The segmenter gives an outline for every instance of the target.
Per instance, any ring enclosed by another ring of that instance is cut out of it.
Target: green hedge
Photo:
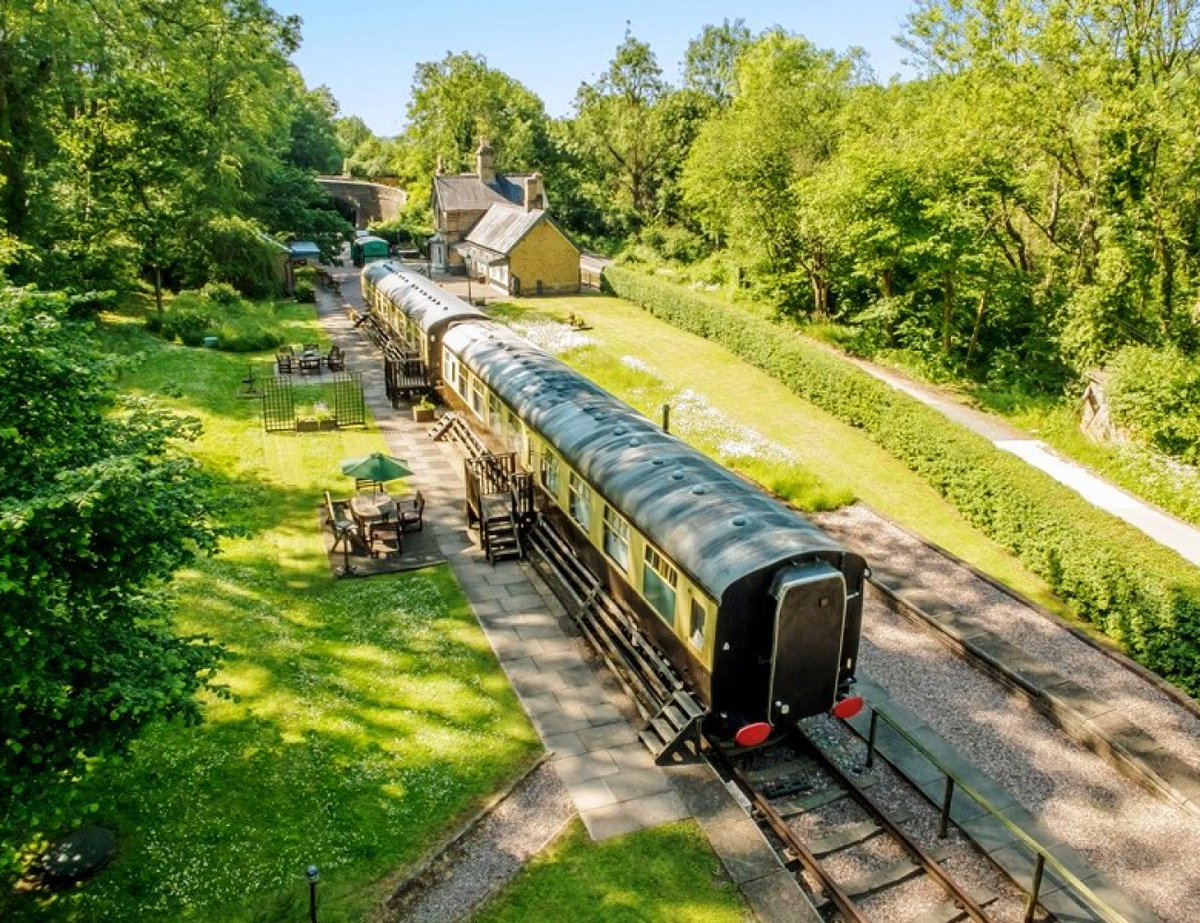
[[[1118,520],[1095,509],[1077,494],[917,401],[872,378],[830,352],[775,323],[751,315],[732,305],[620,267],[609,267],[603,275],[608,289],[677,327],[713,340],[787,385],[795,393],[867,434],[924,478],[978,528],[1017,556],[1025,565],[1045,579],[1083,617],[1120,643],[1134,659],[1195,695],[1200,694],[1200,571]]]

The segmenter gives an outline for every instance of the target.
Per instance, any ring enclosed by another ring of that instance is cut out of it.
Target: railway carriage
[[[630,613],[710,711],[713,729],[743,744],[754,743],[804,717],[828,711],[849,695],[858,653],[866,563],[799,515],[659,428],[637,412],[503,326],[462,311],[437,330],[441,392],[446,402],[472,421],[495,449],[514,452],[536,483],[538,510]],[[409,295],[388,302],[403,306],[426,295],[431,284],[407,281]],[[394,293],[405,281],[376,278],[371,284]]]

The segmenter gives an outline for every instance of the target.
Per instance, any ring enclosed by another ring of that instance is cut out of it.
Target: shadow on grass
[[[282,590],[279,578],[265,561],[241,565],[235,575],[216,565],[182,589],[193,626],[217,629],[232,651],[223,675],[237,699],[209,702],[206,724],[194,729],[160,725],[136,746],[131,758],[100,767],[86,787],[99,806],[94,820],[119,831],[121,856],[95,880],[47,905],[24,899],[11,908],[14,919],[174,919],[186,911],[210,919],[284,919],[303,891],[303,868],[311,862],[322,866],[325,919],[359,919],[379,880],[411,861],[522,766],[537,746],[535,736],[451,577],[445,568],[348,584],[327,582],[323,589],[293,597]]]

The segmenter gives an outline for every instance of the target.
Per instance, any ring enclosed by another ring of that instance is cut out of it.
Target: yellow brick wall
[[[543,294],[577,293],[580,287],[580,273],[579,252],[563,234],[548,221],[542,221],[524,238],[510,254],[510,273],[520,279],[521,295],[535,295],[537,291],[537,281],[541,281]]]

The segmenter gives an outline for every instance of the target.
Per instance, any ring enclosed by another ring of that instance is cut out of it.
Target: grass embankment
[[[591,329],[581,332],[596,346],[577,346],[561,352],[559,357],[655,420],[662,403],[672,403],[672,430],[712,456],[760,482],[805,510],[828,509],[856,496],[887,517],[943,547],[1037,602],[1065,614],[1067,609],[1045,584],[996,544],[972,527],[926,482],[863,433],[798,397],[787,387],[716,344],[665,323],[632,304],[606,295],[551,299],[521,299],[489,309],[498,319],[517,324],[546,321],[563,324],[570,314],[584,318]]]
[[[591,843],[580,821],[574,821],[560,840],[533,862],[512,885],[475,916],[476,923],[525,923],[536,920],[568,920],[574,923],[618,923],[640,921],[675,923],[737,923],[748,918],[734,886],[724,878],[699,829],[692,823],[673,824],[597,844]],[[679,861],[681,856],[696,857],[686,865]]]
[[[85,783],[87,799],[99,805],[92,819],[119,832],[119,857],[85,887],[52,900],[19,898],[2,914],[6,919],[155,920],[297,920],[307,913],[306,865],[321,867],[321,921],[359,920],[379,899],[388,879],[446,834],[451,826],[525,767],[540,745],[447,568],[355,581],[333,581],[317,528],[317,504],[324,488],[345,495],[350,484],[337,470],[338,460],[384,447],[376,431],[268,436],[262,432],[257,402],[234,397],[248,359],[212,351],[171,346],[149,336],[131,318],[116,318],[106,326],[114,347],[141,358],[125,382],[130,392],[169,395],[166,404],[204,419],[205,431],[195,453],[220,482],[227,514],[246,534],[223,543],[222,554],[179,576],[180,631],[213,635],[229,648],[221,678],[235,698],[208,702],[202,727],[159,726],[138,743],[129,759],[99,768]],[[319,334],[310,308],[291,307],[278,318],[290,342],[312,341]]]

